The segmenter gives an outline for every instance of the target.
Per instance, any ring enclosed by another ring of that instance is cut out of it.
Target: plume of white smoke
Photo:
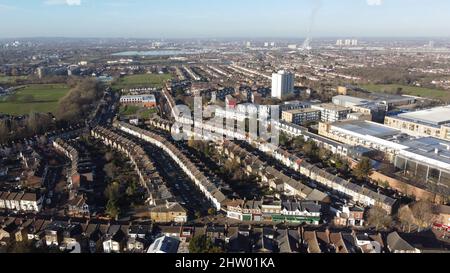
[[[313,8],[311,14],[307,31],[307,35],[302,47],[303,50],[310,50],[311,48],[310,43],[311,45],[312,37],[312,33],[313,29],[316,19],[318,12],[319,12],[322,5],[322,0],[310,0],[314,2]]]

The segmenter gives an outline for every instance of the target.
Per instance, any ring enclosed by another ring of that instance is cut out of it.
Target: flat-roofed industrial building
[[[398,141],[403,138],[409,138],[402,134],[400,130],[393,129],[387,126],[369,121],[349,120],[333,123],[319,123],[319,134],[339,142],[341,142],[351,146],[362,146],[384,152],[393,160],[395,152],[404,148]]]
[[[423,183],[429,186],[434,186],[433,190],[448,196],[450,195],[450,141],[445,141],[431,137],[427,137],[407,141],[402,143],[402,145],[407,147],[397,153],[393,164],[406,176],[411,178],[417,182]]]
[[[399,130],[388,127],[384,125],[366,121],[343,121],[331,124],[327,123],[320,123],[319,128],[319,133],[324,136],[351,146],[361,146],[384,152],[397,169],[399,175],[409,179],[411,182],[418,183],[433,192],[441,194],[445,196],[450,196],[450,141],[447,141],[432,137],[416,137],[405,134]]]
[[[450,106],[446,106],[442,107],[438,107],[430,109],[413,112],[385,118],[385,124],[390,127],[400,130],[411,135],[425,137],[430,136],[446,140],[450,140]]]

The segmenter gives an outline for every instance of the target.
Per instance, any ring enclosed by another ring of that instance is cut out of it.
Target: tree
[[[10,131],[7,125],[6,121],[2,120],[0,120],[0,143],[3,142],[7,142],[5,141],[9,140]]]
[[[196,141],[194,140],[194,136],[190,136],[192,137],[188,140],[188,146],[192,148],[195,148],[196,146]]]
[[[132,197],[136,195],[137,191],[137,186],[135,181],[131,182],[129,186],[128,186],[126,190],[126,194],[128,197]]]
[[[293,139],[293,147],[296,149],[301,149],[305,143],[305,141],[303,136],[298,136]]]
[[[34,246],[32,241],[30,241],[24,242],[26,241],[19,242],[14,240],[13,242],[9,243],[8,247],[6,251],[9,253],[19,254],[28,253],[33,253],[37,252],[36,248]]]
[[[208,214],[212,216],[212,215],[216,214],[216,210],[213,208],[209,208],[208,210]]]
[[[118,182],[114,182],[109,185],[105,191],[105,195],[108,200],[108,202],[106,208],[106,212],[109,216],[113,218],[117,218],[120,214],[119,201],[121,197],[120,190],[120,185]]]
[[[279,144],[282,146],[287,146],[289,142],[289,138],[288,137],[285,133],[281,132],[279,138]]]
[[[339,170],[338,171],[344,174],[347,174],[349,171],[349,165],[347,161],[343,160],[339,157],[338,157],[334,159],[335,163],[335,167]]]
[[[109,152],[105,153],[105,154],[104,158],[106,162],[110,162],[112,161],[114,157],[114,153],[110,152]]]
[[[222,253],[223,251],[220,247],[216,247],[212,241],[205,235],[202,235],[198,236],[194,236],[191,240],[189,244],[189,252],[192,253]]]
[[[58,109],[56,112],[56,115],[58,119],[68,122],[75,122],[82,118],[87,116],[92,110],[92,104],[99,99],[100,99],[102,92],[100,92],[101,88],[100,84],[94,80],[90,79],[83,79],[78,82],[76,86],[71,89],[66,96],[62,98],[59,104]]]
[[[44,145],[48,143],[48,138],[45,136],[40,136],[38,142],[39,140],[39,144],[41,145]]]
[[[120,196],[120,185],[118,182],[114,182],[110,184],[105,191],[105,196],[109,199],[111,199],[118,200]]]
[[[329,151],[323,148],[320,148],[318,154],[319,158],[324,161],[328,160],[332,155],[333,154]]]
[[[118,201],[115,199],[109,199],[106,208],[106,213],[112,218],[117,219],[120,214],[120,209],[118,206]]]
[[[33,112],[31,113],[30,113],[26,120],[26,126],[30,134],[35,135],[39,133],[45,129],[48,125],[49,124],[44,124],[49,121],[47,120],[45,120],[39,113]]]
[[[311,141],[308,141],[303,147],[303,151],[305,154],[306,155],[311,158],[317,158],[318,154],[318,148],[315,142]]]
[[[380,228],[387,228],[391,226],[392,222],[392,217],[389,215],[382,209],[378,207],[374,207],[369,210],[367,220],[367,224],[370,226],[375,227],[376,230],[380,230]]]
[[[357,179],[362,180],[367,179],[373,172],[373,170],[371,164],[370,159],[366,157],[363,157],[354,169],[353,172],[353,174]]]
[[[109,163],[104,165],[104,169],[103,169],[105,173],[109,178],[113,178],[115,174],[117,168],[113,162],[111,162]]]
[[[417,222],[417,224],[419,227],[419,231],[423,228],[427,228],[431,226],[435,217],[433,210],[434,209],[432,203],[425,201],[418,201],[411,206],[412,213]]]
[[[181,88],[177,88],[175,92],[175,97],[181,97],[185,96],[185,92],[183,88],[179,87]]]
[[[416,220],[411,209],[407,204],[399,209],[397,216],[399,220],[402,225],[403,229],[404,232],[406,226],[407,228],[408,226],[408,231],[410,234],[412,225],[416,222]]]
[[[199,219],[199,217],[200,219],[202,215],[200,211],[196,211],[195,214],[195,218]]]

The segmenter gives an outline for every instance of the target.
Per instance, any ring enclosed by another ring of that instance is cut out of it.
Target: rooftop
[[[154,101],[155,100],[155,96],[152,94],[147,94],[145,95],[127,95],[121,96],[122,101],[123,100],[130,99],[138,99]]]
[[[336,105],[332,103],[326,103],[322,104],[312,105],[312,108],[319,109],[324,109],[336,111],[344,111],[351,110],[350,108],[337,105]]]
[[[317,112],[321,110],[316,109],[306,108],[304,109],[300,109],[292,110],[282,111],[284,112],[293,114],[308,113],[313,112]]]
[[[401,143],[403,146],[409,147],[404,151],[416,154],[429,158],[448,164],[450,164],[450,141],[441,140],[436,138],[430,137],[415,139]]]
[[[362,135],[367,135],[380,138],[388,138],[402,133],[399,130],[393,129],[383,125],[372,122],[366,121],[346,121],[344,122],[340,122],[333,124],[333,126],[349,131],[356,132]]]
[[[408,101],[413,100],[415,99],[407,96],[384,93],[371,93],[370,96],[371,99],[375,101],[385,103],[389,103],[401,101]]]
[[[356,97],[340,95],[333,97],[333,103],[334,103],[338,105],[347,107],[352,106],[365,104],[373,102],[373,101]]]
[[[438,126],[445,124],[450,123],[450,104],[449,106],[432,108],[432,109],[423,110],[409,113],[401,114],[397,117],[408,120]]]

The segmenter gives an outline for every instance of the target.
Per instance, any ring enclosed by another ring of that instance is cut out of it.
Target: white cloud
[[[82,0],[46,0],[44,3],[47,5],[61,5],[76,6],[80,6],[82,4],[81,1]]]
[[[0,4],[0,11],[8,11],[16,9],[14,6],[4,5],[5,4]]]
[[[383,0],[366,0],[368,5],[371,6],[379,6],[383,4]]]

